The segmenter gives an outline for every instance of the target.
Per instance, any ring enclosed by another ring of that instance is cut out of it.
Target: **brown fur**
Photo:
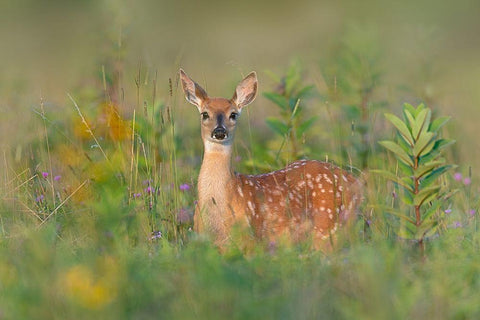
[[[318,161],[299,161],[292,163],[284,169],[265,174],[253,176],[233,173],[231,165],[232,147],[236,123],[231,117],[232,112],[240,114],[242,108],[252,102],[257,93],[257,82],[255,73],[250,73],[237,87],[232,99],[216,98],[209,98],[205,91],[181,70],[182,85],[188,101],[196,105],[201,113],[207,112],[209,117],[201,119],[201,129],[205,150],[198,182],[199,201],[194,217],[195,231],[211,235],[218,246],[223,247],[228,244],[233,226],[237,225],[250,227],[257,239],[274,242],[284,239],[294,242],[312,239],[317,248],[353,215],[361,199],[361,182],[351,174],[331,164]],[[226,136],[219,139],[215,138],[214,129],[220,126],[225,130]]]

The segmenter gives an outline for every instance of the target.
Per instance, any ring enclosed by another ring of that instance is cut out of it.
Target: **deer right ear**
[[[200,110],[204,101],[208,99],[208,96],[205,90],[188,76],[181,68],[180,71],[180,78],[183,90],[185,94],[186,100],[196,106]]]

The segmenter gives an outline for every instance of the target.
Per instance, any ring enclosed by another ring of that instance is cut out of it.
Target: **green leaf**
[[[297,137],[301,137],[313,124],[318,118],[318,116],[314,116],[305,121],[298,126],[296,131],[297,135]]]
[[[298,99],[303,98],[309,94],[315,86],[313,85],[307,85],[299,90],[296,95]]]
[[[434,215],[438,210],[441,204],[441,201],[435,201],[432,206],[425,211],[422,215],[422,219],[423,221],[428,219]]]
[[[400,119],[396,116],[392,114],[386,112],[385,116],[396,128],[404,139],[412,146],[414,145],[413,137],[412,136],[406,124]]]
[[[408,111],[412,116],[416,114],[416,109],[412,105],[408,103],[404,103],[403,105],[403,109],[404,111]]]
[[[419,138],[416,142],[413,148],[413,155],[416,157],[421,155],[421,154],[426,148],[430,142],[433,142],[432,140],[434,137],[434,133],[430,132],[422,132],[422,133]],[[435,143],[432,143],[430,150],[433,148],[434,144]]]
[[[264,94],[263,92],[264,97],[271,101],[284,110],[287,110],[288,106],[288,103],[287,98],[279,94],[271,92],[265,92]]]
[[[425,238],[426,234],[431,234],[430,230],[435,229],[435,231],[438,224],[438,222],[434,220],[430,220],[428,221],[423,221],[417,229],[416,235],[417,239]]]
[[[411,132],[413,126],[415,123],[415,119],[411,113],[407,110],[404,109],[403,111],[404,115],[408,122],[408,127]]]
[[[455,140],[447,139],[437,139],[434,144],[431,152],[422,156],[421,160],[427,162],[431,161],[437,158],[441,153],[442,149],[443,149],[452,144],[456,142]]]
[[[427,231],[423,234],[423,238],[428,238],[434,236],[437,232],[438,229],[440,225],[441,224],[437,223],[435,225],[430,228],[431,229]]]
[[[282,136],[284,136],[288,133],[289,129],[288,125],[287,125],[283,122],[282,121],[275,118],[269,117],[271,118],[267,118],[266,121],[267,125],[275,132]]]
[[[407,193],[409,192],[405,193],[401,196],[401,198],[402,202],[407,205],[413,205],[413,193]]]
[[[387,141],[380,141],[379,144],[391,151],[397,156],[397,158],[406,164],[412,167],[414,166],[414,164],[412,160],[408,154],[397,144],[395,142],[386,140]]]
[[[458,166],[454,165],[445,165],[435,169],[422,179],[420,181],[420,186],[421,188],[425,188],[429,186],[441,175],[447,171]]]
[[[441,160],[432,161],[425,163],[420,164],[416,170],[414,171],[414,175],[418,178],[420,178],[432,170],[436,167],[443,164],[445,161],[445,159],[441,159]]]
[[[420,112],[419,112],[412,127],[412,133],[415,140],[418,140],[419,138],[420,133],[427,130],[430,124],[430,119],[431,111],[428,109],[424,109]]]
[[[414,197],[414,205],[416,206],[420,206],[428,200],[436,196],[439,190],[440,190],[440,186],[431,186],[433,187],[428,187],[423,189],[417,194]]]
[[[415,224],[413,223],[404,223],[400,228],[398,231],[397,235],[401,238],[408,240],[416,240],[416,233],[417,229]]]
[[[456,141],[452,139],[439,139],[438,141],[437,139],[433,149],[436,151],[442,150],[443,149],[450,145],[455,143]]]
[[[384,170],[371,170],[372,173],[375,173],[380,175],[391,181],[400,185],[409,191],[413,193],[413,187],[399,177],[392,173],[388,171]]]
[[[446,116],[448,117],[440,117],[432,121],[430,126],[429,131],[434,132],[438,132],[438,130],[444,126],[450,119],[450,117]]]
[[[417,117],[421,111],[422,111],[426,108],[424,104],[425,103],[422,103],[420,104],[416,107],[414,115],[416,119]]]
[[[287,71],[287,73],[285,77],[285,91],[287,96],[291,95],[293,90],[297,84],[300,80],[301,75],[300,72],[300,67],[298,62],[293,62]]]

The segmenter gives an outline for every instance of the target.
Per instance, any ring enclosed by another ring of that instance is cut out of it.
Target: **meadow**
[[[480,319],[480,289],[479,174],[475,164],[480,154],[478,135],[479,78],[478,4],[467,0],[447,5],[429,1],[394,3],[375,1],[356,2],[312,1],[226,4],[217,0],[205,5],[183,1],[143,1],[138,4],[116,1],[51,1],[40,4],[32,0],[23,5],[14,2],[2,5],[0,39],[9,44],[0,54],[1,171],[0,196],[0,319]],[[237,82],[251,70],[256,70],[259,78],[259,98],[243,112],[236,136],[233,164],[237,172],[257,174],[281,168],[296,159],[319,159],[350,168],[366,182],[362,208],[350,227],[340,231],[331,252],[314,251],[305,244],[242,246],[243,234],[233,234],[231,246],[223,254],[205,237],[193,231],[193,216],[196,200],[196,180],[203,156],[198,111],[185,101],[177,74],[181,66],[213,95],[230,97]]]

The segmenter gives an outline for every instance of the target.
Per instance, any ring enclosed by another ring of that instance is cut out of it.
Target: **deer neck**
[[[231,193],[236,182],[231,166],[231,146],[221,146],[221,148],[209,146],[206,143],[204,156],[198,180],[198,191],[199,199],[198,206],[201,223],[209,234],[214,236],[216,242],[220,244],[228,239],[229,229],[233,223],[233,219],[234,215],[230,204],[231,200]]]
[[[212,205],[224,211],[228,201],[228,193],[232,186],[235,180],[231,164],[232,147],[229,145],[224,146],[215,144],[210,142],[206,142],[204,156],[200,172],[198,184],[199,194],[199,202],[200,206],[207,206],[209,210]]]

